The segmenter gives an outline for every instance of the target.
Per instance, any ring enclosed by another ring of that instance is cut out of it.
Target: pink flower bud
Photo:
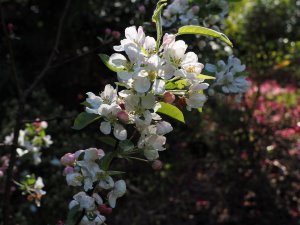
[[[112,208],[109,207],[104,204],[100,204],[102,205],[99,205],[97,209],[98,209],[98,211],[102,214],[106,214],[107,215],[112,213]]]
[[[124,109],[125,111],[125,104],[124,103],[120,103],[119,105],[123,111]]]
[[[198,13],[200,9],[199,6],[196,5],[192,7],[192,11],[195,15],[196,14]]]
[[[117,116],[120,121],[124,123],[128,123],[129,119],[129,116],[127,112],[125,111],[121,111],[117,113]]]
[[[158,160],[154,160],[156,161],[153,161],[152,166],[153,170],[161,170],[163,166],[163,165],[162,161]]]
[[[101,149],[97,149],[97,154],[99,159],[100,159],[105,156],[105,152]]]
[[[107,35],[111,35],[112,31],[110,28],[106,28],[105,31],[106,36]]]
[[[10,34],[11,33],[12,33],[15,27],[14,26],[12,23],[9,23],[7,26],[7,28]]]
[[[146,9],[144,5],[140,5],[138,8],[139,12],[143,14],[146,12]]]
[[[65,168],[63,172],[63,175],[66,176],[66,175],[74,172],[74,168],[72,167],[69,166],[65,167]]]
[[[40,126],[44,129],[46,129],[48,127],[48,123],[46,121],[42,121],[40,124]]]
[[[4,176],[4,173],[1,169],[0,172],[0,178]]]
[[[65,166],[72,166],[74,163],[76,159],[74,154],[70,153],[68,153],[64,155],[61,159],[61,163]]]
[[[170,103],[170,104],[174,102],[176,98],[174,94],[170,92],[165,92],[163,98],[164,96],[164,100],[166,103]]]
[[[121,35],[122,34],[118,31],[112,31],[112,35],[115,39],[119,39]]]

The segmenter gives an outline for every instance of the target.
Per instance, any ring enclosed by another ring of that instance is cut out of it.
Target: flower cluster
[[[167,7],[163,12],[162,22],[164,27],[169,27],[171,26],[178,21],[180,21],[180,24],[184,25],[191,24],[197,25],[199,22],[198,23],[199,17],[198,19],[197,15],[199,11],[199,6],[196,5],[191,7],[188,0],[174,0],[171,4],[167,6]]]
[[[207,3],[200,5],[193,5],[190,1],[186,0],[174,0],[163,12],[162,22],[164,27],[170,27],[174,24],[178,23],[182,25],[186,25],[190,24],[195,25],[202,24],[207,27],[211,27],[215,29],[219,30],[217,25],[224,20],[224,17],[228,14],[229,8],[228,1],[224,0],[211,0],[208,5]],[[211,14],[203,15],[198,17],[199,12],[202,14],[208,12]],[[211,11],[216,11],[218,14],[212,14]]]
[[[46,128],[48,127],[48,123],[45,121],[40,121],[38,120],[32,123],[27,123],[24,130],[20,130],[19,133],[18,143],[19,147],[17,148],[17,152],[20,158],[26,154],[31,153],[33,157],[34,163],[36,165],[40,163],[41,163],[41,154],[43,154],[39,151],[43,148],[48,148],[53,142],[50,135],[46,135]],[[13,141],[14,136],[12,132],[11,134],[5,137],[5,139],[4,143],[8,145],[11,145]]]
[[[215,74],[216,78],[215,82],[211,85],[209,90],[209,94],[212,95],[217,91],[226,94],[230,94],[230,93],[234,94],[245,93],[248,89],[250,84],[243,75],[242,77],[241,74],[245,69],[245,65],[242,65],[240,60],[237,58],[233,56],[229,56],[227,64],[222,60],[218,61],[216,65],[210,64],[206,64],[205,69],[207,71]]]
[[[84,210],[84,216],[79,224],[83,225],[91,225],[89,224],[98,225],[103,224],[106,218],[103,214],[110,214],[113,208],[115,208],[117,199],[125,194],[126,190],[126,184],[124,180],[119,180],[115,182],[110,175],[110,171],[105,171],[99,167],[100,160],[104,157],[105,154],[103,150],[94,148],[90,148],[85,150],[80,150],[74,153],[75,154],[69,153],[65,154],[61,159],[61,163],[65,166],[64,172],[68,185],[73,186],[83,186],[84,191],[82,191],[74,195],[72,200],[69,205],[70,210],[71,209],[78,206],[78,210]],[[99,193],[107,193],[107,203],[105,203]]]
[[[149,160],[154,160],[158,158],[158,152],[164,150],[164,145],[166,141],[165,134],[169,133],[173,129],[170,123],[163,121],[157,112],[161,106],[158,100],[164,97],[168,103],[173,103],[175,95],[180,95],[184,101],[188,110],[201,107],[207,99],[203,92],[209,85],[205,83],[203,78],[199,76],[204,66],[198,62],[198,56],[193,52],[186,52],[188,46],[181,40],[175,40],[175,35],[168,34],[164,34],[162,46],[158,46],[154,38],[145,35],[142,27],[137,28],[134,26],[126,28],[125,33],[126,39],[121,40],[121,46],[114,46],[115,51],[124,51],[126,55],[115,53],[109,57],[109,63],[112,67],[117,69],[119,84],[126,88],[120,91],[107,84],[105,90],[98,96],[90,92],[87,93],[88,97],[85,101],[90,105],[86,107],[86,112],[94,114],[100,115],[103,120],[100,126],[101,132],[107,135],[113,131],[114,136],[119,140],[123,141],[128,138],[127,125],[133,125],[140,134],[140,138],[137,144],[138,149],[143,150],[145,157]],[[173,81],[179,81],[185,86],[180,90],[167,90],[168,84],[172,84]]]
[[[34,200],[36,205],[39,207],[40,207],[41,203],[41,199],[46,193],[47,192],[43,190],[44,186],[43,179],[40,177],[38,177],[35,181],[33,185],[29,186],[23,186],[28,195],[27,198],[29,201],[33,201]]]

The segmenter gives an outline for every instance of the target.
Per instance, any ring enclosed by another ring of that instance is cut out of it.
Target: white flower
[[[166,149],[162,146],[166,144],[166,137],[165,137],[161,135],[153,134],[156,129],[151,128],[148,130],[149,134],[147,135],[141,135],[141,137],[138,143],[138,148],[143,149],[145,157],[149,160],[154,160],[158,158],[158,151],[162,151]]]
[[[245,69],[245,65],[242,65],[240,60],[237,58],[233,56],[229,56],[227,65],[223,60],[218,61],[217,65],[209,64],[206,65],[205,68],[208,71],[216,74],[216,81],[213,83],[209,92],[210,93],[212,94],[214,92],[212,88],[216,87],[220,87],[223,93],[227,94],[232,93],[237,94],[246,92],[249,87],[249,83],[245,78],[245,77],[237,75],[237,73],[243,72]]]
[[[88,97],[86,100],[91,106],[92,107],[86,107],[86,110],[88,113],[99,114],[99,110],[100,108],[103,104],[107,104],[109,105],[115,103],[117,100],[117,92],[109,83],[107,86],[106,84],[104,91],[99,95],[101,96],[97,96],[91,92],[89,92],[87,93]]]
[[[110,192],[108,194],[108,199],[109,205],[113,208],[115,208],[116,204],[116,200],[120,197],[122,197],[126,192],[126,184],[124,180],[120,180],[116,182],[115,181],[114,189]]]
[[[80,173],[76,172],[72,173],[70,173],[66,175],[66,180],[68,184],[68,185],[73,186],[81,186],[83,181],[83,177]]]
[[[151,83],[149,79],[145,77],[137,77],[134,81],[133,85],[135,90],[139,93],[144,93],[148,91],[150,89]]]
[[[84,192],[81,192],[77,193],[77,194],[73,196],[73,199],[79,203],[81,209],[86,209],[87,211],[91,211],[95,209],[95,199],[89,196]]]
[[[203,94],[203,90],[207,89],[209,85],[210,84],[204,83],[195,83],[191,85],[188,92],[188,97],[186,98],[187,108],[189,111],[193,108],[198,108],[203,107],[203,105],[207,99],[207,97]]]
[[[89,92],[85,94],[89,95],[87,96],[89,97],[85,100],[92,106],[90,107],[86,107],[86,111],[89,113],[99,114],[98,113],[98,109],[103,102],[102,98],[98,96],[97,97],[94,93],[90,92]]]
[[[169,123],[165,121],[160,121],[162,122],[158,122],[156,125],[157,129],[157,134],[160,135],[164,135],[172,131],[173,129],[173,128],[170,123]]]
[[[103,204],[103,200],[99,194],[95,193],[93,193],[92,196],[95,200],[98,205],[99,205]]]
[[[100,180],[99,184],[99,188],[100,187],[106,190],[109,189],[113,188],[115,183],[114,182],[111,176],[106,176],[105,178]]]

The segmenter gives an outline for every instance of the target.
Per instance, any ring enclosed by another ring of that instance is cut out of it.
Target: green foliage
[[[109,136],[101,136],[99,139],[100,141],[110,146],[115,147],[116,143],[117,143],[115,139],[113,137]]]
[[[188,25],[179,28],[177,35],[191,34],[209,36],[214,37],[219,39],[227,44],[232,47],[233,47],[233,45],[232,43],[226,35],[217,31],[207,28],[199,26],[192,25]]]
[[[72,128],[76,130],[80,130],[84,128],[88,125],[92,123],[101,118],[99,115],[87,113],[88,112],[81,112],[76,118],[74,122],[74,124]]]
[[[104,171],[108,170],[111,162],[117,155],[118,154],[117,151],[110,151],[112,152],[107,152],[104,157],[100,160],[100,166]]]
[[[75,225],[80,218],[82,214],[82,211],[80,209],[80,205],[77,205],[75,206],[69,210],[66,222],[65,221],[65,225]]]
[[[156,112],[163,114],[164,114],[174,119],[183,123],[185,123],[184,117],[183,114],[180,109],[179,109],[175,106],[164,102],[160,102],[161,106],[161,108]]]
[[[162,36],[162,30],[161,17],[161,13],[163,9],[167,4],[167,0],[160,0],[157,4],[154,12],[152,18],[152,23],[153,21],[156,25],[157,39],[156,47],[156,51],[160,50],[159,49],[160,43]]]
[[[125,141],[121,141],[119,144],[119,148],[124,152],[127,152],[133,150],[135,146],[134,145],[132,141],[128,140],[123,140]]]
[[[109,56],[105,54],[99,54],[99,56],[100,58],[107,68],[109,68],[111,71],[116,72],[122,71],[122,69],[115,67],[109,63]]]

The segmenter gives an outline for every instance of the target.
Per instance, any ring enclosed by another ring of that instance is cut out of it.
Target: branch
[[[66,117],[60,116],[56,116],[51,118],[39,119],[40,118],[33,120],[22,120],[22,123],[31,123],[44,121],[49,122],[54,121],[58,121],[70,119],[74,119],[76,116],[77,115],[74,115],[70,116],[64,116]]]
[[[65,7],[59,22],[58,29],[56,36],[54,45],[51,53],[43,69],[36,78],[31,85],[25,92],[23,98],[26,99],[29,95],[39,83],[45,76],[50,68],[55,56],[58,51],[58,47],[61,39],[64,22],[69,8],[70,8],[71,0],[67,0]]]
[[[1,23],[3,28],[3,32],[6,40],[6,43],[8,47],[9,54],[9,58],[11,65],[11,72],[13,75],[17,89],[18,97],[21,97],[22,95],[22,90],[20,82],[20,80],[17,73],[16,64],[14,56],[13,46],[11,40],[7,27],[6,23],[5,18],[3,7],[2,4],[4,4],[0,2],[0,3]]]

